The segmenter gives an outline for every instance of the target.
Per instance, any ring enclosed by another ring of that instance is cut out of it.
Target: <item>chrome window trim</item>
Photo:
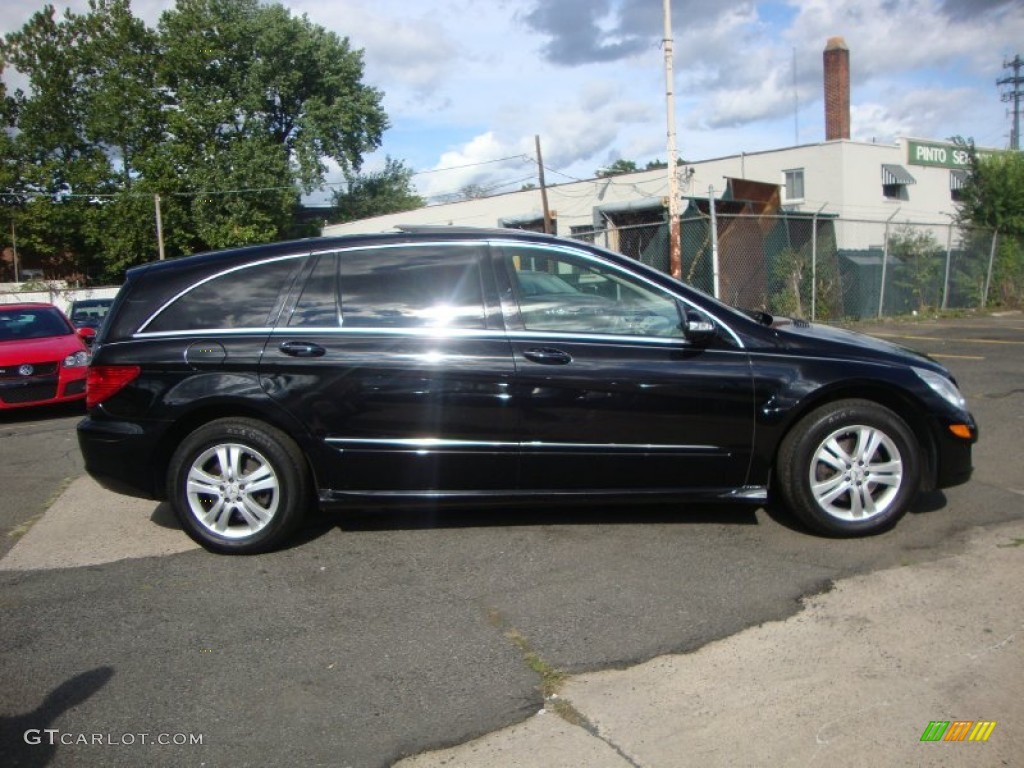
[[[521,340],[556,341],[580,344],[594,343],[615,344],[636,344],[645,346],[691,348],[692,344],[683,338],[647,336],[628,334],[587,334],[553,331],[509,331],[494,329],[472,329],[416,327],[406,328],[382,327],[378,328],[368,327],[348,328],[332,326],[320,326],[300,327],[279,326],[254,328],[216,328],[180,331],[136,332],[131,339],[175,338],[199,335],[206,336],[258,334],[273,337],[332,336],[373,337],[386,336],[441,340],[450,339],[477,339],[501,341]],[[740,352],[741,350],[720,349],[716,352]]]
[[[641,281],[654,291],[670,296],[687,306],[710,317],[718,327],[725,330],[738,349],[746,349],[740,337],[714,313],[646,277],[590,252],[560,243],[538,243],[493,237],[480,240],[445,240],[393,243],[365,243],[344,247],[326,248],[283,255],[243,264],[219,271],[193,283],[168,300],[150,315],[132,335],[132,339],[172,338],[189,335],[261,333],[299,335],[303,333],[328,333],[386,335],[407,335],[419,337],[534,338],[605,342],[637,341],[658,346],[689,345],[684,337],[658,337],[630,334],[605,334],[563,333],[551,331],[496,331],[492,329],[461,329],[370,327],[348,328],[331,326],[294,328],[288,327],[207,328],[172,331],[149,332],[145,330],[162,311],[196,288],[218,278],[243,270],[275,262],[324,255],[376,249],[443,247],[483,248],[496,246],[534,249],[549,252],[560,252],[601,266],[626,277]]]
[[[148,339],[171,338],[194,336],[209,336],[258,334],[264,336],[270,334],[274,329],[270,327],[249,327],[245,328],[218,328],[171,331],[144,332],[140,330],[131,335],[131,339]]]

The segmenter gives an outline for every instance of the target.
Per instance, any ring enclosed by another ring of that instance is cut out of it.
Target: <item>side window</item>
[[[646,283],[612,268],[583,258],[539,248],[510,247],[504,249],[503,260],[510,276],[525,328],[529,330],[682,338],[683,334],[677,303],[673,297]]]
[[[268,327],[280,308],[280,299],[290,285],[303,258],[290,258],[257,264],[230,271],[198,285],[185,293],[167,307],[144,328],[148,332],[157,332],[214,329],[258,328]]]
[[[805,195],[804,188],[804,169],[793,169],[784,171],[784,201],[792,201],[803,200]]]
[[[339,253],[339,278],[343,326],[361,328],[441,328],[482,329],[486,326],[478,247],[425,246],[410,245],[396,248],[375,248]]]
[[[341,323],[341,315],[338,302],[337,261],[337,254],[327,254],[319,256],[317,263],[307,281],[288,321],[288,325],[294,327],[338,327]]]

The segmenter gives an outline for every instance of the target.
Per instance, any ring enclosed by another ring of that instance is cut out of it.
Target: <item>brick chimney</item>
[[[850,83],[849,50],[843,37],[830,37],[823,53],[824,65],[825,135],[826,141],[850,138]]]

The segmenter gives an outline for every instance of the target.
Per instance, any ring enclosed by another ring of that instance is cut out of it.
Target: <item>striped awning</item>
[[[968,171],[957,169],[950,170],[949,186],[950,190],[958,190],[962,189],[966,186],[968,179]]]
[[[882,183],[885,185],[904,185],[915,184],[916,180],[903,166],[894,164],[884,164],[881,166],[882,176]]]

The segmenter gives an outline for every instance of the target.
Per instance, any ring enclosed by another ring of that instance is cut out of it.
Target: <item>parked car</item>
[[[92,334],[91,330],[78,332],[58,307],[43,303],[0,304],[0,410],[81,400],[85,398],[86,370],[89,357],[83,338]]]
[[[76,328],[88,327],[97,330],[102,323],[113,303],[113,298],[93,298],[76,300],[72,302],[69,313],[71,321]]]
[[[786,504],[812,530],[839,537],[887,530],[905,513],[919,490],[964,483],[970,476],[977,426],[948,370],[923,355],[848,331],[736,310],[630,258],[580,242],[512,230],[418,228],[388,234],[340,237],[240,248],[132,268],[97,339],[88,379],[88,415],[77,428],[87,470],[107,487],[147,498],[170,500],[186,532],[210,551],[256,553],[280,546],[310,509],[350,502],[508,501],[552,505],[578,498]]]

